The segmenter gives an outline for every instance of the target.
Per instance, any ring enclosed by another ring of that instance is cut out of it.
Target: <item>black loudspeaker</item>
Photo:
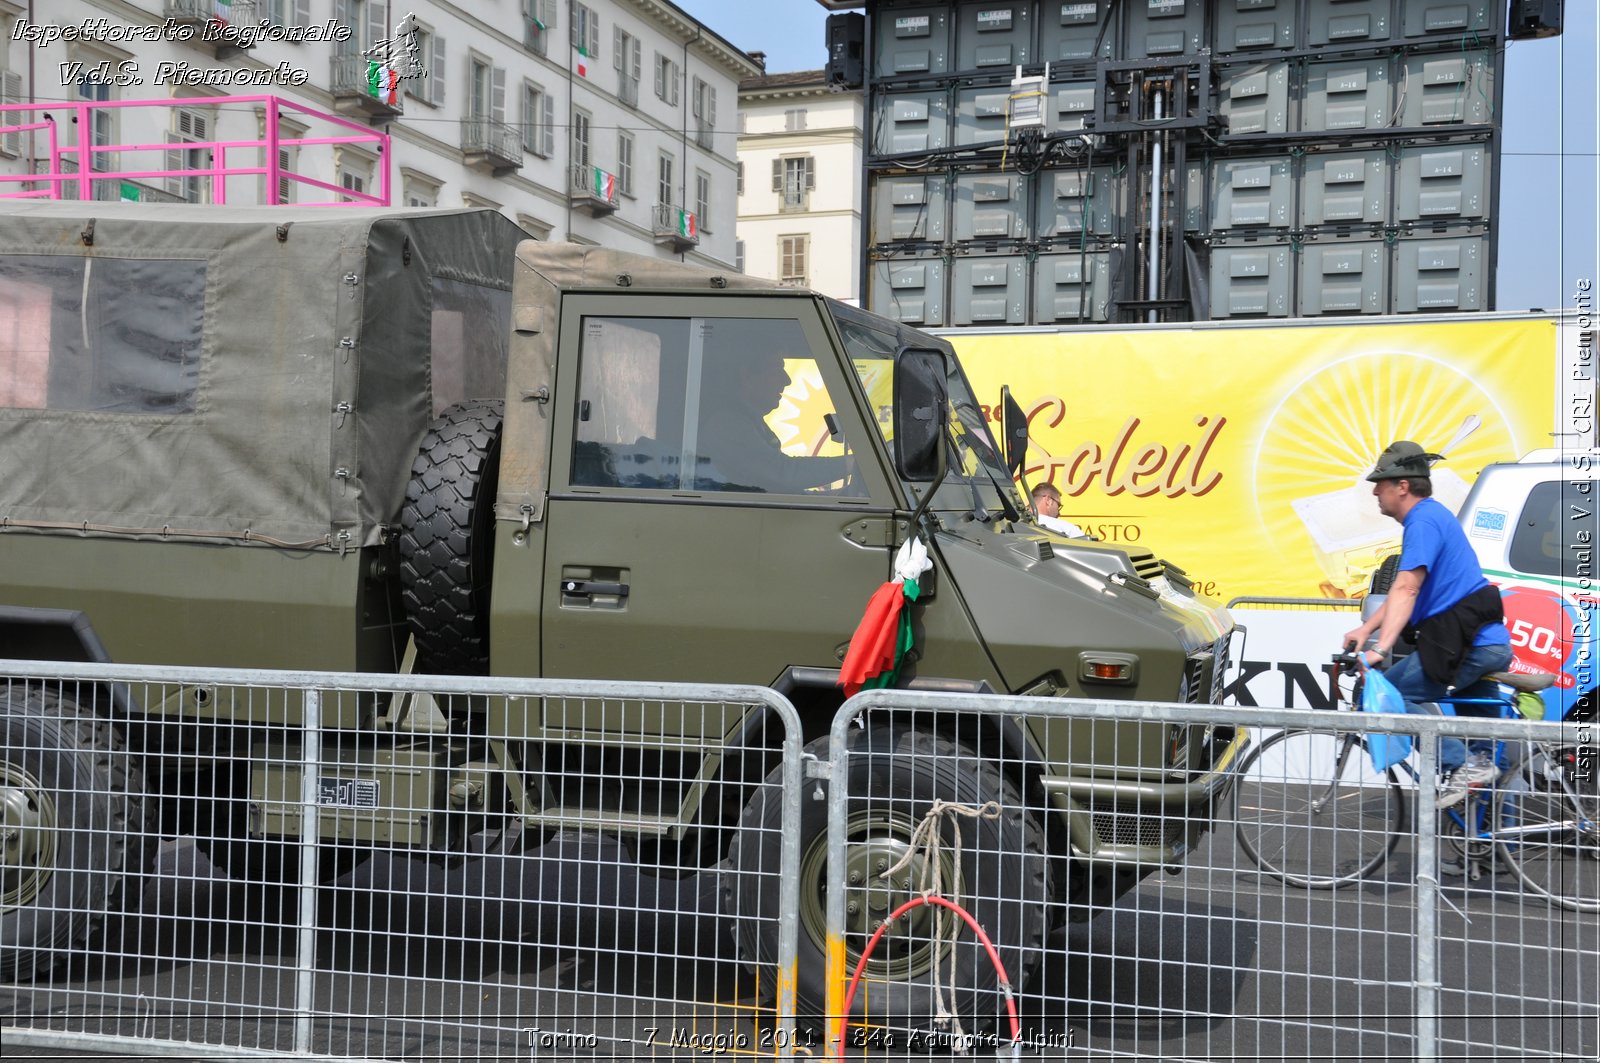
[[[1558,35],[1562,32],[1563,14],[1563,0],[1511,0],[1508,30],[1508,37],[1513,40],[1536,39]]]
[[[859,89],[864,83],[865,16],[855,12],[830,14],[826,21],[826,35],[828,51],[826,70],[826,83],[834,89]]]

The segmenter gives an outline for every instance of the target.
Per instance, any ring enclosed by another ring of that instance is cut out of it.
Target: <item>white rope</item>
[[[962,903],[961,840],[960,817],[998,820],[1003,810],[997,801],[989,801],[976,808],[936,798],[912,834],[907,851],[883,876],[888,879],[911,863],[920,850],[924,856],[921,880],[917,885],[922,897],[941,896],[958,904]],[[956,1012],[955,988],[956,980],[956,950],[951,948],[948,991],[941,974],[936,951],[944,941],[947,920],[955,918],[946,908],[934,905],[934,974],[935,1022],[940,1025],[953,1024],[953,1039],[958,1051],[963,1050],[967,1036]],[[951,814],[953,881],[950,885],[953,896],[944,892],[942,864],[943,846],[942,825],[947,814]]]

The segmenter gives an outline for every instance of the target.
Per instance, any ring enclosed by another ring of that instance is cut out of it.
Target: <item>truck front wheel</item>
[[[117,902],[125,880],[142,872],[147,845],[139,777],[110,723],[81,709],[75,701],[38,687],[14,685],[0,695],[0,731],[5,736],[0,761],[0,982],[23,982],[65,960],[67,951],[87,946]]]
[[[902,902],[921,893],[936,872],[941,883],[938,892],[967,908],[995,944],[1013,988],[1020,987],[1039,958],[1046,938],[1050,875],[1041,828],[1000,773],[961,744],[903,727],[876,726],[853,736],[849,763],[845,882],[847,973],[854,970],[873,931]],[[948,1034],[932,1026],[940,986],[968,1030],[992,1028],[1005,1009],[998,975],[979,941],[957,917],[923,905],[894,923],[867,960],[862,989],[853,1000],[851,1022],[880,1024],[905,1036],[911,1046]],[[746,808],[726,863],[721,892],[743,959],[765,967],[777,963],[782,794],[781,769],[759,786]],[[815,799],[828,785],[806,780],[801,801],[800,874],[797,992],[801,1011],[817,1018],[826,1012],[827,801]],[[946,814],[939,826],[937,853],[913,842],[913,835],[937,799],[975,811],[993,802],[999,816]],[[827,760],[828,739],[808,744],[806,753]]]
[[[418,651],[418,671],[436,674],[480,675],[488,672],[490,594],[494,523],[493,504],[496,497],[503,402],[480,399],[451,406],[427,430],[415,460],[401,516],[402,534],[399,541],[402,593],[407,620]]]

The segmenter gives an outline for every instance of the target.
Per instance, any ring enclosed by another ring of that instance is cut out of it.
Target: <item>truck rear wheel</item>
[[[0,696],[0,731],[4,737],[0,761],[0,982],[24,982],[65,960],[67,951],[88,946],[117,902],[126,882],[143,872],[151,841],[144,833],[144,809],[138,773],[110,723],[86,711],[70,698],[33,686],[13,686]]]
[[[451,406],[428,429],[414,463],[401,516],[402,534],[400,540],[402,594],[408,625],[417,646],[418,671],[435,674],[472,675],[488,674],[489,618],[494,521],[493,504],[496,497],[503,402],[480,399]]]
[[[948,818],[942,828],[939,861],[943,892],[968,910],[994,942],[1013,987],[1020,987],[1040,958],[1047,931],[1050,873],[1040,825],[1024,808],[1015,790],[994,767],[956,743],[915,730],[879,726],[858,734],[850,757],[846,883],[846,966],[853,971],[872,932],[895,907],[918,893],[928,852],[911,848],[911,836],[936,799],[976,809],[991,801],[1000,806],[998,819],[959,817],[960,849]],[[943,937],[936,940],[935,907],[923,906],[897,921],[871,955],[852,1006],[851,1024],[865,1021],[907,1034],[910,1046],[937,1044],[935,991],[941,980],[967,1030],[991,1028],[1005,1011],[998,975],[978,940],[955,916],[946,918]],[[721,879],[725,910],[735,918],[734,933],[744,961],[765,967],[777,963],[782,796],[781,769],[760,785],[746,807]],[[814,785],[808,780],[802,802],[797,994],[801,1011],[815,1018],[826,1012],[827,801],[813,800]],[[909,863],[885,889],[881,873],[909,854]],[[824,760],[829,756],[827,738],[808,744],[806,752]],[[962,885],[958,895],[952,884],[958,868]]]

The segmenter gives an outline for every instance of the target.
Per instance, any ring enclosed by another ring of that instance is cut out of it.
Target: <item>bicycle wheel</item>
[[[1236,835],[1241,849],[1261,870],[1287,884],[1310,889],[1330,889],[1350,885],[1372,874],[1386,861],[1407,826],[1404,796],[1393,769],[1375,771],[1363,740],[1357,735],[1289,730],[1268,738],[1246,760],[1235,788]]]
[[[1526,888],[1560,907],[1577,912],[1600,912],[1600,791],[1592,778],[1579,782],[1566,775],[1564,787],[1560,779],[1526,770],[1517,775],[1517,785],[1500,790],[1495,799],[1495,822],[1502,858]]]

